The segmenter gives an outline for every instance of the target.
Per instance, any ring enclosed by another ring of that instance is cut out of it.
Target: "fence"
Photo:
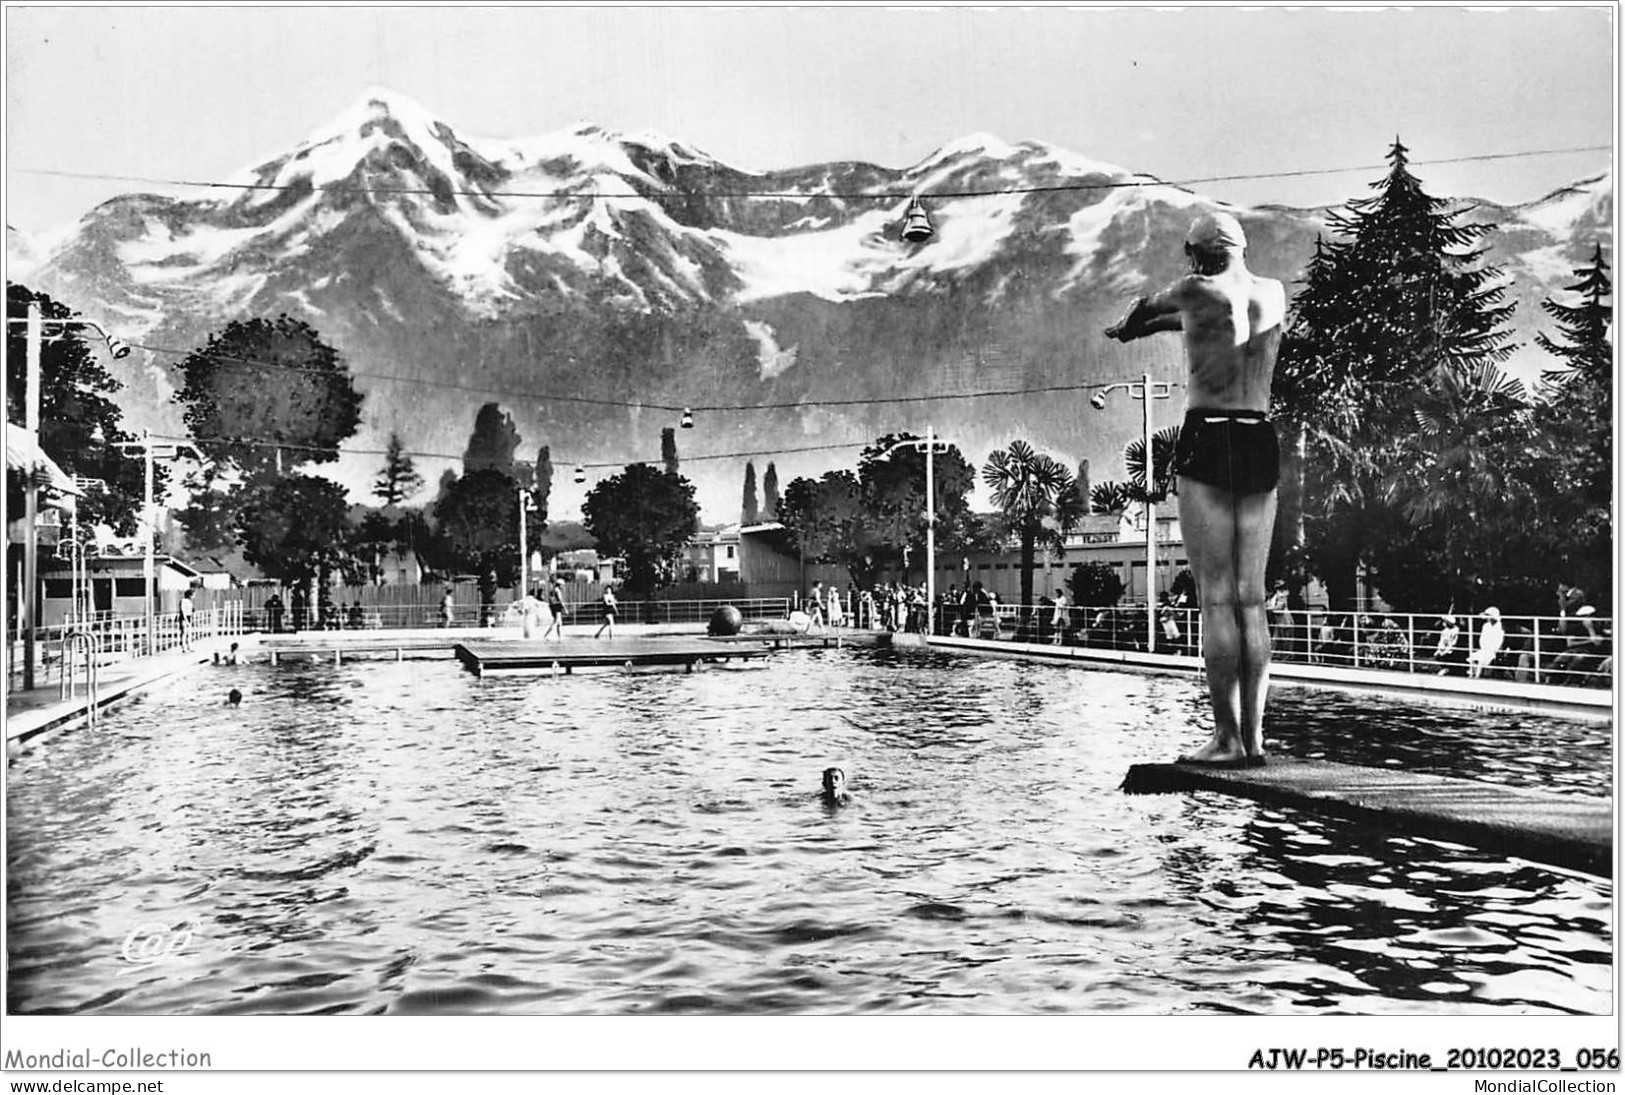
[[[146,617],[101,612],[70,619],[61,624],[35,629],[35,685],[43,688],[54,673],[60,688],[69,669],[69,661],[63,656],[73,635],[86,634],[95,638],[97,662],[102,665],[148,653]],[[241,635],[245,629],[245,610],[242,601],[222,601],[211,607],[196,609],[192,618],[190,641]],[[173,612],[154,615],[152,653],[163,653],[184,645],[179,616]],[[7,675],[10,688],[20,687],[25,645],[15,628],[8,637]]]
[[[1612,683],[1612,622],[1601,617],[1500,616],[1501,641],[1497,645],[1484,617],[1460,616],[1453,642],[1442,617],[1435,614],[1363,614],[1297,610],[1267,614],[1273,660],[1434,675],[1479,676],[1530,683],[1606,687]],[[1104,649],[1146,651],[1148,634],[1145,604],[1061,607],[1040,603],[1024,612],[1021,605],[999,603],[981,617],[956,605],[939,605],[935,632]],[[1192,657],[1200,656],[1202,637],[1200,609],[1163,607],[1157,613],[1154,651]],[[907,629],[918,630],[924,606],[919,606]],[[1490,634],[1488,657],[1484,657],[1486,629]]]
[[[280,633],[314,630],[373,630],[438,628],[492,628],[521,626],[519,608],[506,590],[489,604],[480,604],[476,589],[453,587],[453,600],[448,609],[443,595],[423,600],[421,591],[429,587],[409,587],[419,591],[419,598],[374,600],[370,605],[359,597],[346,602],[343,596],[335,596],[328,614],[265,605],[246,611],[245,618],[250,630]],[[621,623],[704,625],[723,604],[735,607],[746,620],[784,619],[790,608],[787,598],[617,601],[617,618]],[[600,598],[576,600],[566,590],[563,626],[597,626],[604,620],[604,606]]]

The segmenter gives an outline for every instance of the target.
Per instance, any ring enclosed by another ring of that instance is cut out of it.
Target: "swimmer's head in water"
[[[231,706],[238,706],[242,699],[242,694],[239,689],[233,688],[228,692],[227,703]]]
[[[824,770],[822,776],[822,785],[824,797],[828,799],[841,798],[845,796],[846,790],[846,778],[843,770],[838,767],[829,767]]]

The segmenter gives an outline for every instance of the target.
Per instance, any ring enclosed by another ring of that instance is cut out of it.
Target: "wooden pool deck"
[[[766,644],[721,642],[706,638],[640,637],[608,640],[523,641],[467,641],[455,643],[454,654],[463,665],[478,676],[506,672],[570,672],[580,667],[682,667],[690,673],[708,663],[767,657],[774,648]]]
[[[1124,780],[1123,790],[1129,794],[1172,793],[1206,790],[1340,817],[1414,836],[1472,846],[1494,853],[1610,877],[1614,876],[1613,799],[1562,795],[1485,782],[1287,757],[1271,757],[1264,768],[1235,770],[1169,763],[1133,765]]]

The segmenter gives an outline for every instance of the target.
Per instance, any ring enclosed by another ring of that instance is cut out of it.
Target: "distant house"
[[[732,524],[696,533],[685,550],[686,570],[684,580],[702,582],[728,582],[741,580],[741,524]]]
[[[415,551],[398,548],[382,553],[375,559],[373,571],[374,581],[367,583],[387,586],[416,585],[425,582],[428,571]]]
[[[145,613],[144,555],[140,544],[107,545],[85,559],[85,571],[88,577],[91,609],[99,615],[140,617]],[[201,585],[199,570],[169,555],[154,555],[154,612],[161,615],[178,611],[181,592]],[[41,570],[42,590],[40,626],[53,626],[64,622],[73,605],[73,574],[67,565],[58,563]]]
[[[199,573],[197,584],[202,589],[217,590],[239,589],[248,586],[275,583],[257,566],[248,562],[239,550],[227,554],[194,556],[187,557],[184,561]]]
[[[554,575],[566,581],[605,583],[615,580],[619,559],[611,557],[601,557],[597,551],[591,548],[562,552],[552,557],[549,563],[550,570]]]

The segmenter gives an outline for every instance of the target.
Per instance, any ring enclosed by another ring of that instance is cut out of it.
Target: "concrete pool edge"
[[[1615,705],[1614,690],[1543,685],[1511,681],[1457,678],[1277,661],[1271,665],[1272,686],[1327,688],[1354,693],[1367,693],[1458,706],[1532,712],[1612,722]],[[894,644],[966,652],[971,652],[1112,671],[1145,672],[1192,677],[1202,674],[1202,664],[1196,657],[943,636],[918,636],[919,642]]]
[[[214,653],[224,648],[225,642],[214,641],[189,652],[172,652],[131,661],[127,672],[105,680],[99,685],[95,705],[98,715],[129,699],[152,685],[175,676],[185,674],[212,663]],[[72,697],[42,703],[15,711],[11,709],[12,697],[8,690],[5,732],[7,748],[31,742],[47,733],[77,726],[88,721],[91,707],[89,697],[81,693]]]

